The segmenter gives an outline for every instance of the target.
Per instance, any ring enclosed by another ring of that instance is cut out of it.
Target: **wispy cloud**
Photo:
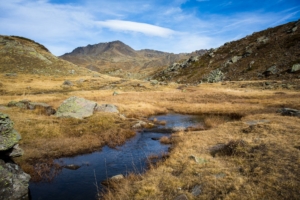
[[[150,1],[142,0],[116,0],[112,1],[102,0],[69,1],[69,3],[52,3],[48,0],[12,0],[8,1],[0,1],[0,34],[7,35],[18,35],[27,37],[43,44],[57,56],[70,51],[79,46],[115,40],[120,40],[136,49],[148,48],[176,53],[183,52],[191,52],[199,49],[215,47],[233,39],[247,35],[260,30],[296,19],[300,17],[299,7],[294,0],[286,0],[281,2],[268,0],[267,7],[249,11],[241,11],[237,9],[231,12],[226,12],[233,6],[242,6],[243,2],[235,0],[218,1],[223,7],[210,0],[180,0],[168,1],[154,0]],[[202,5],[196,9],[183,8],[181,5],[188,3]],[[269,10],[270,6],[278,6],[276,11]],[[219,10],[214,12],[209,9],[216,9],[217,5]]]
[[[130,31],[137,32],[152,36],[167,37],[168,37],[176,33],[176,32],[170,29],[157,26],[149,24],[136,22],[129,21],[115,20],[108,20],[106,21],[100,21],[96,22],[99,26],[110,28],[117,31]]]

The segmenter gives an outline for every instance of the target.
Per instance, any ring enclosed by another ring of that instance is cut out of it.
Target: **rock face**
[[[3,200],[14,200],[25,199],[29,199],[28,194],[29,181],[31,177],[22,170],[18,165],[11,163],[6,163],[2,160],[0,160],[0,189],[1,187],[0,194],[0,199]]]
[[[56,116],[59,117],[69,117],[73,118],[82,119],[90,116],[93,115],[94,110],[97,105],[97,103],[92,101],[87,100],[83,98],[77,97],[70,97],[61,104],[56,113]]]
[[[100,112],[104,112],[115,113],[119,113],[119,112],[118,108],[114,105],[110,104],[101,104],[103,105],[98,105],[95,109],[95,111]]]
[[[18,142],[21,138],[21,137],[17,131],[13,129],[13,123],[10,119],[8,115],[1,113],[0,114],[0,151],[4,151],[8,150],[18,143]]]
[[[22,170],[19,166],[15,164],[10,162],[6,162],[0,159],[0,200],[10,200],[29,199],[28,194],[29,181],[31,177]],[[21,156],[23,154],[23,150],[17,144],[21,137],[16,130],[13,129],[13,123],[10,119],[8,115],[0,113],[0,158]]]

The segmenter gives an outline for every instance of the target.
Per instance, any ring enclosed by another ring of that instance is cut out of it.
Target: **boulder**
[[[74,85],[73,84],[71,81],[67,80],[66,79],[63,83],[63,85],[70,86]]]
[[[90,116],[93,115],[94,110],[97,105],[97,103],[92,101],[87,100],[83,98],[77,97],[74,96],[69,98],[62,103],[58,109],[55,115],[58,117],[62,117],[73,118],[82,119]]]
[[[295,116],[300,117],[300,110],[293,109],[289,108],[283,108],[279,110],[278,111],[278,112],[285,116]]]
[[[223,81],[225,77],[224,73],[219,69],[217,69],[212,71],[211,71],[207,78],[207,82],[212,83]]]
[[[13,128],[13,123],[10,119],[8,115],[1,113],[0,114],[0,151],[4,151],[8,150],[18,143],[18,142],[21,138],[20,134],[15,130]]]
[[[265,71],[262,73],[266,76],[268,76],[273,75],[277,73],[277,68],[275,65],[270,67]]]
[[[268,37],[264,36],[257,38],[257,42],[260,43],[267,43],[269,39]]]
[[[119,113],[119,112],[118,108],[114,105],[110,104],[104,104],[96,106],[95,111],[100,112],[104,112],[115,113]]]
[[[49,116],[54,114],[56,113],[55,109],[51,108],[53,107],[45,103],[30,102],[27,106],[28,109],[33,110],[38,109],[43,110],[41,111],[45,113],[43,114],[49,115]]]
[[[7,156],[12,157],[19,157],[23,155],[24,153],[23,148],[22,150],[19,146],[19,144],[17,144],[12,147],[14,148],[12,148],[7,152]]]
[[[291,71],[292,73],[296,72],[300,70],[300,64],[294,64],[292,67]]]
[[[156,80],[150,80],[150,83],[153,85],[157,85],[159,82]]]
[[[8,107],[18,107],[20,108],[32,110],[39,109],[44,113],[42,114],[51,115],[52,115],[56,113],[55,109],[51,108],[53,107],[45,103],[33,102],[32,102],[29,100],[22,100],[18,102],[16,101],[12,101],[8,103]]]
[[[146,122],[140,121],[139,122],[135,124],[132,128],[135,128],[136,129],[145,127],[147,124]]]
[[[0,199],[7,200],[29,199],[28,193],[29,181],[31,177],[22,170],[18,165],[11,163],[6,163],[2,160],[0,160],[0,190]]]
[[[235,56],[231,58],[231,62],[234,63],[235,63],[243,57],[241,56]]]

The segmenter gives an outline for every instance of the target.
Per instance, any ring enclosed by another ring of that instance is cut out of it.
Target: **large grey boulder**
[[[293,73],[299,71],[300,71],[300,64],[294,64],[292,67],[291,72]]]
[[[0,200],[18,200],[22,199],[26,200],[29,199],[28,194],[29,181],[31,177],[22,170],[18,165],[11,163],[6,163],[2,160],[0,160]]]
[[[114,105],[110,104],[104,104],[96,106],[95,111],[100,112],[104,112],[115,113],[119,113],[119,112],[118,108]]]
[[[8,115],[1,113],[0,114],[0,151],[4,151],[8,150],[18,143],[18,142],[21,138],[20,134],[15,130],[13,128],[13,123],[10,119]]]
[[[77,97],[70,97],[61,104],[57,111],[55,115],[58,117],[62,117],[73,118],[82,119],[90,116],[93,115],[95,107],[97,106],[97,103],[92,101],[87,100],[83,98]]]

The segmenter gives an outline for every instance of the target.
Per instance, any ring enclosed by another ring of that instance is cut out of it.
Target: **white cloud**
[[[157,26],[149,24],[136,22],[129,21],[115,20],[108,20],[106,21],[101,21],[95,22],[99,25],[103,27],[106,27],[114,30],[121,31],[130,31],[137,32],[152,36],[167,37],[168,37],[176,33],[176,32],[170,29]]]

